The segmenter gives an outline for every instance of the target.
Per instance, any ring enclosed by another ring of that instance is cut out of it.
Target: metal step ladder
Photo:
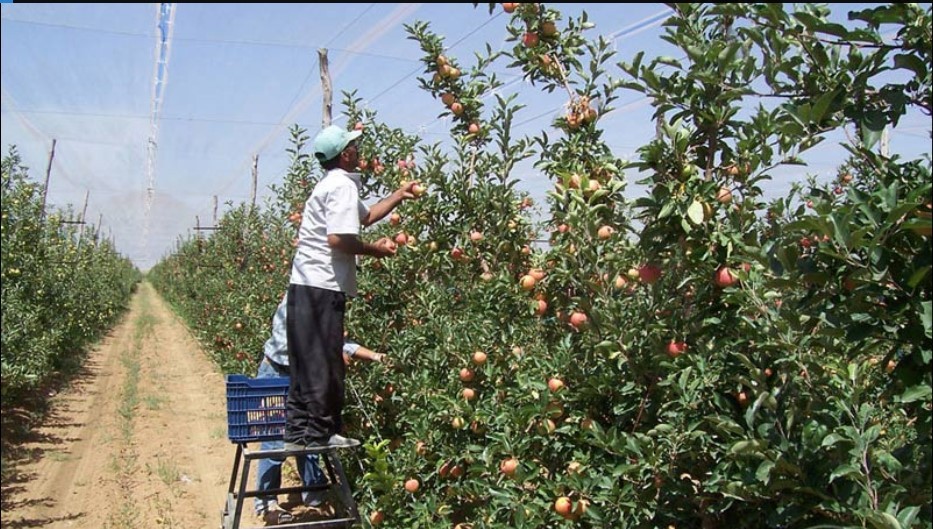
[[[322,447],[295,449],[250,450],[245,443],[237,443],[237,449],[229,484],[226,502],[222,514],[221,529],[316,529],[347,528],[360,523],[360,516],[342,465],[336,453],[338,449],[333,447]],[[272,495],[307,492],[320,490],[330,490],[339,502],[333,502],[334,512],[333,518],[304,522],[298,521],[277,525],[266,525],[254,528],[240,528],[243,507],[246,499],[261,495]],[[318,454],[323,465],[328,482],[323,484],[297,486],[265,490],[261,492],[247,488],[251,461],[272,458],[281,459],[294,456],[304,457],[310,454]]]

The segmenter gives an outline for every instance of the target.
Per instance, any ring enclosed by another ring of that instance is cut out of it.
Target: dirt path
[[[84,373],[67,391],[53,397],[49,418],[22,452],[30,456],[18,464],[16,484],[4,487],[2,527],[14,529],[30,527],[105,529],[166,528],[218,528],[235,447],[226,438],[225,389],[222,375],[201,351],[194,339],[148,282],[140,287],[123,322],[91,353]]]

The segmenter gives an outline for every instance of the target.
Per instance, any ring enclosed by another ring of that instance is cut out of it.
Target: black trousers
[[[290,372],[290,384],[286,404],[286,424],[284,440],[288,442],[305,443],[315,440],[328,438],[341,430],[342,424],[341,416],[345,397],[345,366],[342,356],[342,348],[344,340],[344,319],[346,308],[346,295],[342,292],[292,284],[288,287],[286,324]]]

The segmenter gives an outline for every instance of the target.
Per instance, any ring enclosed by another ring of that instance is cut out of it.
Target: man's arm
[[[349,364],[350,358],[358,358],[375,362],[382,362],[384,359],[384,354],[378,353],[356,343],[355,342],[347,341],[344,345],[343,349],[345,361]]]
[[[367,243],[363,241],[355,234],[328,234],[327,239],[328,245],[332,248],[351,255],[367,255],[379,258],[395,255],[397,247],[396,244],[388,238],[382,238],[373,243]]]
[[[420,185],[417,181],[413,181],[406,184],[388,196],[371,207],[367,216],[361,221],[364,226],[368,226],[382,219],[387,215],[404,200],[416,198],[413,187]]]
[[[384,358],[384,354],[375,352],[363,346],[359,346],[354,355],[354,358],[359,358],[376,362],[382,362]]]

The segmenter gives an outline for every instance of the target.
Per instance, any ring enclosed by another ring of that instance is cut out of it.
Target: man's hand
[[[366,215],[361,221],[364,226],[369,226],[382,219],[404,200],[416,199],[426,193],[426,189],[417,181],[406,181],[398,189],[382,200],[370,207]]]
[[[380,258],[394,256],[397,250],[397,244],[391,239],[387,237],[382,237],[373,243],[374,252],[372,253],[373,257]]]
[[[406,182],[396,191],[403,199],[413,199],[418,198],[425,193],[425,188],[417,181],[412,181]]]

